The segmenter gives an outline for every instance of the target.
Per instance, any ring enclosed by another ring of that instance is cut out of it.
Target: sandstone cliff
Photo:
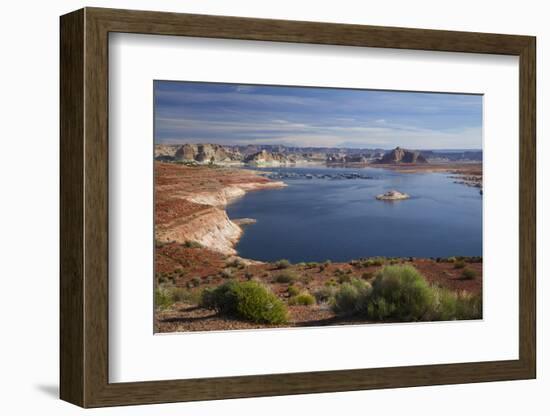
[[[155,237],[158,241],[183,243],[187,241],[195,241],[210,249],[228,255],[236,254],[234,246],[243,233],[241,227],[229,219],[224,207],[234,199],[242,196],[249,191],[285,187],[284,182],[272,181],[251,171],[239,169],[212,169],[205,167],[191,167],[156,162],[155,167]]]
[[[384,154],[384,156],[380,159],[378,163],[385,164],[413,163],[428,163],[426,159],[419,151],[415,151],[403,149],[397,146],[396,148]]]
[[[240,153],[232,151],[220,145],[214,144],[184,144],[175,152],[174,156],[175,160],[190,161],[195,161],[201,163],[239,161],[242,157]]]
[[[291,164],[295,163],[295,161],[281,153],[269,152],[265,150],[262,150],[258,152],[245,157],[244,162],[249,164],[266,165],[274,166]]]

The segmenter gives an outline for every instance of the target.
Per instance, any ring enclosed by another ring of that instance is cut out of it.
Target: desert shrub
[[[331,265],[333,263],[329,260],[326,260],[325,262],[319,265],[319,269],[320,271],[324,271],[327,267]]]
[[[454,263],[453,268],[456,269],[463,269],[465,267],[465,263],[464,260],[456,260]]]
[[[475,279],[476,275],[476,272],[473,270],[468,268],[464,268],[461,275],[462,279],[467,280],[471,280]]]
[[[201,279],[198,277],[193,277],[187,284],[187,285],[189,288],[198,287],[201,283]]]
[[[294,296],[298,295],[300,292],[300,291],[296,286],[292,286],[292,285],[288,287],[287,292],[291,297]]]
[[[306,262],[306,267],[309,268],[309,269],[318,267],[318,263],[316,262],[308,262],[307,264]]]
[[[316,300],[314,296],[307,292],[302,292],[292,297],[288,300],[288,304],[291,305],[299,305],[308,306],[312,305],[316,303]]]
[[[323,284],[327,287],[334,287],[339,285],[338,281],[337,281],[333,278],[330,279]]]
[[[274,276],[274,281],[277,283],[291,283],[295,282],[298,278],[298,277],[295,272],[289,271],[284,271]]]
[[[313,281],[313,277],[308,275],[304,275],[299,279],[306,285],[307,285],[311,283]]]
[[[198,304],[200,300],[201,296],[200,291],[196,290],[192,291],[184,288],[173,287],[173,288],[168,289],[168,293],[169,293],[171,297],[173,302],[177,302],[193,304]]]
[[[436,320],[458,320],[481,319],[482,315],[482,308],[481,295],[475,295],[465,292],[455,292],[445,289],[434,289],[436,292],[436,302],[431,319]]]
[[[481,294],[477,294],[473,295],[466,292],[458,294],[455,319],[459,320],[476,319],[482,319],[482,298]]]
[[[380,257],[372,257],[374,258],[369,258],[363,261],[362,264],[363,267],[377,266],[381,266],[384,264],[385,260],[384,258]]]
[[[160,240],[155,240],[155,248],[160,248],[164,247],[167,243],[168,242],[158,241]]]
[[[199,303],[199,306],[208,309],[214,310],[228,314],[233,314],[236,312],[232,309],[236,302],[231,292],[232,285],[238,283],[234,281],[229,281],[215,288],[206,288],[202,291]]]
[[[220,276],[225,279],[228,279],[232,277],[233,273],[231,269],[225,268],[227,269],[223,269],[220,273]]]
[[[371,272],[365,272],[361,274],[361,278],[365,280],[369,280],[373,278],[374,276],[375,275]]]
[[[407,265],[395,265],[393,266],[385,266],[381,271],[377,273],[374,281],[372,285],[372,291],[367,309],[367,316],[372,319],[380,320],[391,319],[402,321],[416,321],[424,319],[433,309],[435,298],[435,293],[432,287],[430,287],[426,280],[413,266]]]
[[[336,287],[334,286],[326,286],[321,288],[320,288],[313,293],[314,296],[318,304],[319,303],[330,303],[333,299],[337,291]]]
[[[290,267],[291,263],[288,261],[290,260],[282,259],[275,262],[274,265],[276,269],[285,269],[289,267]]]
[[[339,276],[338,277],[338,281],[340,284],[344,283],[348,283],[355,278],[350,275],[351,274],[345,273],[347,274],[342,274]]]
[[[334,296],[334,301],[332,306],[334,311],[337,315],[353,315],[363,313],[365,312],[368,305],[369,298],[373,289],[370,284],[362,280],[354,279],[347,283],[343,283]]]
[[[237,258],[234,258],[226,263],[226,266],[235,268],[240,269],[244,268],[245,267],[245,263],[241,260]]]
[[[157,288],[154,293],[154,299],[155,309],[160,310],[162,310],[170,307],[173,303],[173,299],[171,295],[167,289],[163,288]]]
[[[214,289],[205,289],[202,294],[201,305],[206,308],[215,310],[221,313],[235,316],[239,318],[258,323],[280,324],[286,322],[288,313],[286,307],[282,301],[266,287],[259,283],[254,281],[241,282],[233,281],[229,281]]]
[[[181,245],[187,248],[202,248],[203,246],[202,244],[196,241],[188,240]]]
[[[159,284],[172,284],[174,283],[174,279],[170,274],[159,272],[161,273],[156,273],[157,280]]]

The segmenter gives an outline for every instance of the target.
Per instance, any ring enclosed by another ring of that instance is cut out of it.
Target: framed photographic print
[[[85,407],[154,403],[522,379],[536,377],[535,290],[535,37],[90,8],[61,16],[61,399]]]

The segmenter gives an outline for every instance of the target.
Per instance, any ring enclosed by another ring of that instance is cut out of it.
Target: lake
[[[404,173],[380,168],[357,168],[296,167],[265,169],[288,184],[286,188],[251,192],[227,206],[229,218],[254,218],[258,222],[244,227],[244,233],[236,248],[241,257],[265,261],[287,259],[293,262],[323,261],[328,259],[337,262],[371,256],[408,257],[482,256],[482,196],[477,188],[454,183],[447,173]],[[409,194],[412,198],[400,201],[378,201],[375,196],[392,189]]]

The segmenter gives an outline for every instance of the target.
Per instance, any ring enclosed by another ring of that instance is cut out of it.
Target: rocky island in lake
[[[394,190],[390,190],[382,194],[377,195],[375,199],[382,200],[392,200],[390,201],[398,200],[402,200],[410,198],[411,197],[407,194]]]

